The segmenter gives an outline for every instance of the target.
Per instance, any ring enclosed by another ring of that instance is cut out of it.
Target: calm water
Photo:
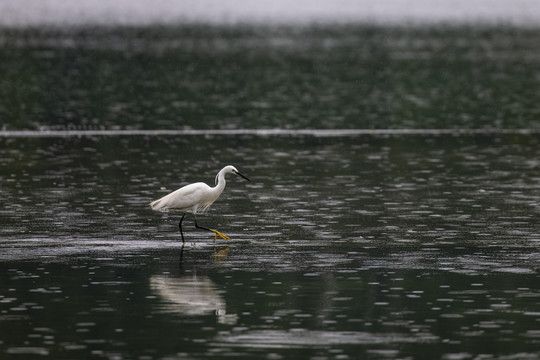
[[[540,222],[540,136],[538,132],[540,61],[539,31],[517,28],[320,26],[316,27],[155,27],[139,28],[20,29],[0,31],[0,316],[0,359],[207,359],[211,358],[282,359],[540,359]],[[186,244],[183,248],[177,226],[180,214],[151,212],[147,203],[187,183],[203,180],[211,185],[218,170],[231,163],[253,182],[230,176],[224,194],[199,221],[232,237],[214,243],[212,234],[196,230],[189,214],[184,223]],[[418,132],[329,134],[308,129],[399,129]],[[213,130],[281,128],[283,132],[248,133]],[[156,130],[212,129],[199,134],[152,132]],[[55,136],[41,136],[40,130],[59,130]],[[137,133],[106,132],[110,130],[149,130]],[[35,130],[28,137],[12,130]],[[101,136],[84,130],[104,130]],[[425,128],[459,130],[437,132]],[[285,129],[307,129],[302,134]]]

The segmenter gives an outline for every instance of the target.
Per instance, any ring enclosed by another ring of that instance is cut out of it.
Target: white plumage
[[[219,171],[216,177],[216,185],[211,187],[204,183],[200,182],[187,185],[161,198],[150,203],[152,210],[177,210],[184,213],[180,221],[179,226],[183,242],[184,240],[182,226],[182,222],[186,212],[193,213],[195,217],[195,226],[212,232],[224,238],[229,238],[216,230],[208,229],[197,224],[196,214],[203,212],[209,208],[219,197],[223,191],[226,185],[225,176],[229,172],[240,176],[249,181],[249,179],[240,173],[234,166],[228,165]]]
[[[149,204],[153,210],[177,210],[185,212],[198,213],[203,212],[208,209],[221,194],[225,186],[225,180],[222,180],[217,186],[213,188],[204,183],[200,182],[187,185]]]

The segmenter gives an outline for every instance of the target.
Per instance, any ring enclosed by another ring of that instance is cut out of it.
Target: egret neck
[[[221,170],[220,170],[216,176],[215,181],[216,183],[212,190],[215,194],[216,199],[220,196],[224,189],[226,185],[225,174],[225,168]]]

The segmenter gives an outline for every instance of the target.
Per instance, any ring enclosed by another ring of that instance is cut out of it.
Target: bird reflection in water
[[[227,247],[219,250],[215,247],[214,248],[214,257],[213,257],[215,262],[221,262],[226,260],[230,251],[231,250]]]
[[[228,247],[222,248],[220,249],[215,246],[214,247],[214,251],[213,260],[216,262],[220,262],[225,261],[228,257],[230,250]],[[183,270],[184,252],[185,244],[182,244],[179,257],[179,268]]]
[[[216,314],[218,323],[232,325],[236,324],[238,317],[236,314],[227,314],[226,309],[226,301],[216,283],[206,275],[186,274],[178,275],[155,275],[150,277],[150,287],[153,292],[159,296],[162,300],[159,306],[159,312],[190,316],[200,316]],[[225,260],[229,252],[229,248],[220,249],[214,248],[214,253],[213,257],[215,261],[221,261]],[[183,251],[182,247],[180,258],[182,266]]]

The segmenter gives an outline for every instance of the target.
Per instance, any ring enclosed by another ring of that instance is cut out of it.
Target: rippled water
[[[291,359],[540,359],[540,294],[538,271],[540,240],[540,138],[538,129],[540,62],[538,29],[506,26],[373,26],[369,25],[263,26],[192,25],[184,26],[41,28],[0,28],[0,359],[207,359],[216,358]],[[198,222],[228,234],[232,239],[213,241],[213,234],[195,229],[191,215],[184,220],[186,243],[183,247],[177,225],[181,214],[153,212],[147,203],[185,184],[202,180],[212,185],[217,170],[231,163],[252,179],[251,183],[229,175],[225,193]]]
[[[389,134],[321,137],[313,135],[138,135],[124,136],[0,137],[0,248],[0,352],[5,359],[48,358],[168,359],[173,358],[293,358],[536,359],[540,357],[538,264],[540,239],[538,220],[540,208],[539,138],[536,133],[488,134]],[[203,180],[211,184],[217,171],[230,162],[252,179],[250,183],[229,175],[226,190],[206,215],[199,216],[199,223],[221,230],[232,239],[213,242],[212,234],[196,230],[189,215],[185,221],[186,246],[182,247],[177,227],[180,214],[152,212],[146,203],[186,183]]]
[[[327,129],[414,129],[537,128],[540,111],[540,93],[537,88],[540,75],[540,33],[536,28],[454,26],[438,27],[387,27],[362,25],[285,27],[209,26],[196,25],[172,27],[119,27],[0,29],[0,66],[3,76],[0,85],[0,110],[1,128],[9,130],[222,129],[264,128]]]

